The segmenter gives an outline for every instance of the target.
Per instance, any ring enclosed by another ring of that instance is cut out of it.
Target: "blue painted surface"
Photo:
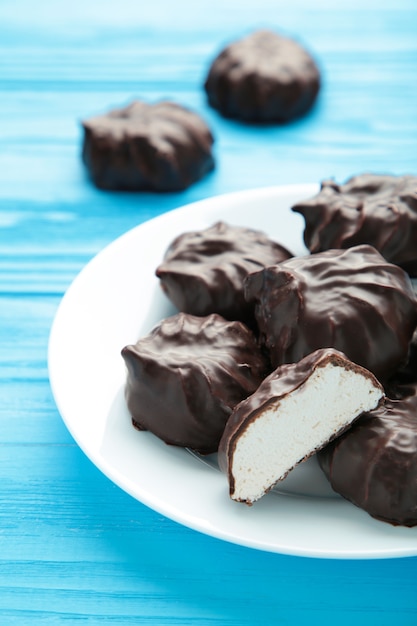
[[[203,536],[158,515],[119,490],[88,461],[68,433],[55,406],[48,382],[46,355],[50,325],[65,289],[89,259],[117,236],[145,220],[189,202],[232,190],[287,183],[316,182],[332,176],[341,181],[360,171],[417,173],[417,3],[413,0],[360,1],[296,0],[287,4],[276,0],[191,2],[186,0],[143,2],[84,0],[61,3],[45,0],[2,0],[0,7],[0,585],[0,624],[6,626],[33,624],[127,624],[256,626],[262,624],[338,624],[415,626],[417,622],[417,558],[371,561],[325,561],[257,552]],[[216,137],[217,170],[185,192],[167,195],[102,193],[88,182],[80,160],[80,118],[129,101],[135,96],[152,100],[166,96],[197,110],[209,122]],[[317,106],[306,118],[284,127],[255,128],[224,120],[208,107],[201,86],[210,61],[226,42],[263,25],[298,37],[317,56],[325,81]]]

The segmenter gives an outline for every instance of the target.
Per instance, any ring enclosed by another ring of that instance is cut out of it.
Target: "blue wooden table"
[[[363,171],[417,174],[417,3],[413,0],[292,0],[223,1],[157,0],[150,2],[75,0],[63,4],[52,0],[1,0],[0,5],[0,585],[0,625],[49,624],[251,626],[275,624],[339,624],[412,626],[417,624],[417,557],[367,561],[314,559],[261,552],[220,541],[174,523],[130,497],[97,470],[71,438],[56,408],[48,379],[47,350],[50,327],[63,294],[82,267],[109,242],[141,222],[192,201],[235,190],[281,184],[319,181],[332,176],[340,181]],[[171,98],[200,112],[215,132],[216,171],[186,191],[161,195],[103,193],[91,186],[80,161],[81,119],[135,98]],[[225,120],[208,107],[202,86],[209,62],[225,43],[264,25],[298,37],[315,53],[325,79],[319,101],[310,115],[288,126],[256,128]]]

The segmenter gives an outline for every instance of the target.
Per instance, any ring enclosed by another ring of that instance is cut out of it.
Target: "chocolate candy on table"
[[[412,527],[417,525],[417,383],[408,387],[408,395],[398,399],[386,398],[384,404],[375,410],[360,417],[352,428],[318,453],[319,463],[334,490],[373,517],[392,524]]]
[[[184,233],[174,240],[166,251],[163,261],[156,270],[162,288],[168,297],[179,310],[196,315],[205,315],[217,313],[228,319],[242,321],[252,326],[254,322],[253,313],[253,305],[247,302],[244,296],[243,285],[244,278],[250,273],[268,265],[277,263],[293,256],[288,250],[259,231],[238,226],[233,226],[220,221],[210,227],[199,231]]]
[[[97,187],[109,190],[136,190],[169,191],[183,190],[200,179],[215,167],[212,152],[213,137],[209,128],[200,116],[188,109],[173,102],[165,101],[150,104],[140,101],[134,101],[127,106],[83,121],[84,137],[82,157],[92,180]]]
[[[296,362],[318,348],[333,347],[345,353],[349,359],[373,372],[380,380],[385,381],[407,360],[410,341],[417,323],[417,298],[413,290],[410,278],[400,267],[389,263],[371,246],[364,245],[342,250],[334,250],[293,258],[249,275],[245,281],[245,294],[248,300],[255,302],[255,313],[262,341],[268,350],[274,367],[283,363]]]
[[[344,184],[337,184],[331,180],[322,181],[320,192],[315,197],[300,202],[293,206],[292,210],[303,215],[305,220],[304,241],[312,253],[334,248],[346,248],[361,244],[369,244],[376,248],[388,261],[400,265],[412,276],[417,276],[417,177],[369,174],[363,174],[351,178]]]
[[[290,470],[309,457],[352,424],[364,412],[375,408],[385,396],[382,386],[370,372],[348,360],[342,353],[332,349],[321,349],[307,356],[299,362],[280,366],[264,380],[255,392],[236,406],[225,428],[219,447],[219,465],[228,476],[231,499],[251,504],[266,493],[280,480],[284,479]]]
[[[203,454],[215,452],[227,421],[235,405],[253,392],[268,373],[268,365],[251,331],[242,323],[235,321],[227,321],[215,314],[205,317],[199,317],[180,313],[164,320],[149,333],[135,344],[124,347],[122,352],[127,368],[125,395],[133,423],[138,429],[150,431],[169,444],[191,448]]]
[[[258,30],[224,48],[211,64],[204,86],[208,97],[209,104],[220,112],[223,116],[249,122],[286,122],[303,115],[309,110],[315,101],[320,87],[320,75],[317,65],[309,53],[296,41],[268,30]]]

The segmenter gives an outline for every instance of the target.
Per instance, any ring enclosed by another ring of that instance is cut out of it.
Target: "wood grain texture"
[[[48,382],[47,347],[50,326],[64,291],[89,259],[117,236],[145,220],[195,200],[233,190],[286,183],[315,182],[332,176],[339,180],[362,171],[417,173],[417,4],[412,0],[359,1],[301,0],[285,3],[274,0],[192,2],[188,0],[143,2],[84,0],[59,3],[48,0],[2,0],[0,7],[0,577],[0,625],[9,626],[36,624],[253,626],[275,624],[338,624],[415,626],[417,622],[417,558],[371,561],[331,561],[274,555],[232,545],[195,533],[153,512],[118,489],[90,463],[69,435],[55,406]],[[188,190],[174,195],[100,193],[89,183],[80,160],[80,119],[128,101],[134,97],[171,98],[195,109],[208,121],[216,138],[216,171]],[[315,54],[324,75],[323,89],[317,105],[308,117],[283,127],[247,127],[225,120],[208,107],[201,87],[210,61],[225,43],[260,26],[272,27],[299,38]]]

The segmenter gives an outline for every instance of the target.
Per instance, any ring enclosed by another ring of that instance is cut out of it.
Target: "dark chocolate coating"
[[[234,479],[230,469],[231,462],[237,442],[243,430],[247,428],[249,423],[256,419],[259,413],[279,404],[285,397],[291,394],[308,381],[311,376],[317,368],[323,367],[330,363],[358,373],[370,379],[376,388],[380,388],[382,393],[382,387],[379,382],[371,372],[352,362],[342,352],[329,348],[314,351],[296,363],[285,364],[280,366],[266,377],[255,392],[237,405],[227,423],[220,441],[218,452],[218,461],[221,470],[228,475],[230,489],[230,493],[234,493]],[[335,437],[341,433],[334,433]]]
[[[227,421],[235,405],[254,391],[267,373],[267,364],[251,331],[239,322],[229,322],[217,315],[211,315],[203,318],[180,313],[163,321],[146,336],[133,345],[125,346],[121,352],[128,369],[125,392],[128,407],[134,424],[137,428],[150,431],[169,444],[191,448],[203,454],[215,452]]]
[[[310,54],[294,40],[279,35],[269,30],[259,30],[242,39],[232,43],[220,52],[211,65],[204,85],[210,105],[221,112],[224,116],[248,122],[285,122],[303,115],[310,109],[316,99],[320,86],[320,75],[316,64]]]
[[[211,150],[213,142],[213,137],[206,123],[195,113],[177,104],[170,102],[159,102],[154,105],[139,101],[135,101],[124,108],[113,110],[106,114],[91,118],[82,122],[84,133],[82,157],[92,179],[97,187],[110,190],[141,190],[168,191],[183,190],[201,178],[215,166]]]
[[[386,384],[386,392],[389,397],[395,399],[400,399],[413,393],[412,389],[417,382],[417,328],[410,342],[408,354],[408,359],[405,365],[399,368]]]
[[[248,300],[255,302],[255,313],[262,340],[269,352],[273,366],[297,361],[318,348],[333,347],[346,354],[349,359],[373,372],[381,380],[387,380],[407,359],[409,343],[417,323],[417,299],[408,276],[400,267],[386,262],[374,248],[365,245],[342,250],[333,250],[291,259],[249,275],[245,281],[245,293]]]
[[[312,253],[334,248],[346,248],[361,244],[369,244],[376,248],[388,261],[400,265],[412,276],[417,276],[417,176],[392,176],[369,174],[364,174],[351,178],[342,186],[330,180],[322,182],[320,193],[311,199],[297,203],[292,210],[303,215],[305,219],[304,241]]]
[[[344,434],[317,454],[319,463],[335,491],[377,519],[396,525],[417,526],[417,386],[410,390],[411,395],[399,400],[386,399],[382,406],[369,413],[365,414]]]
[[[166,252],[162,264],[157,268],[156,273],[160,280],[161,286],[168,297],[179,310],[201,316],[217,313],[229,320],[240,320],[252,326],[254,321],[253,305],[244,300],[243,280],[249,273],[271,264],[277,263],[292,256],[289,251],[260,232],[252,229],[229,225],[223,222],[219,222],[204,230],[182,234],[173,241]]]

